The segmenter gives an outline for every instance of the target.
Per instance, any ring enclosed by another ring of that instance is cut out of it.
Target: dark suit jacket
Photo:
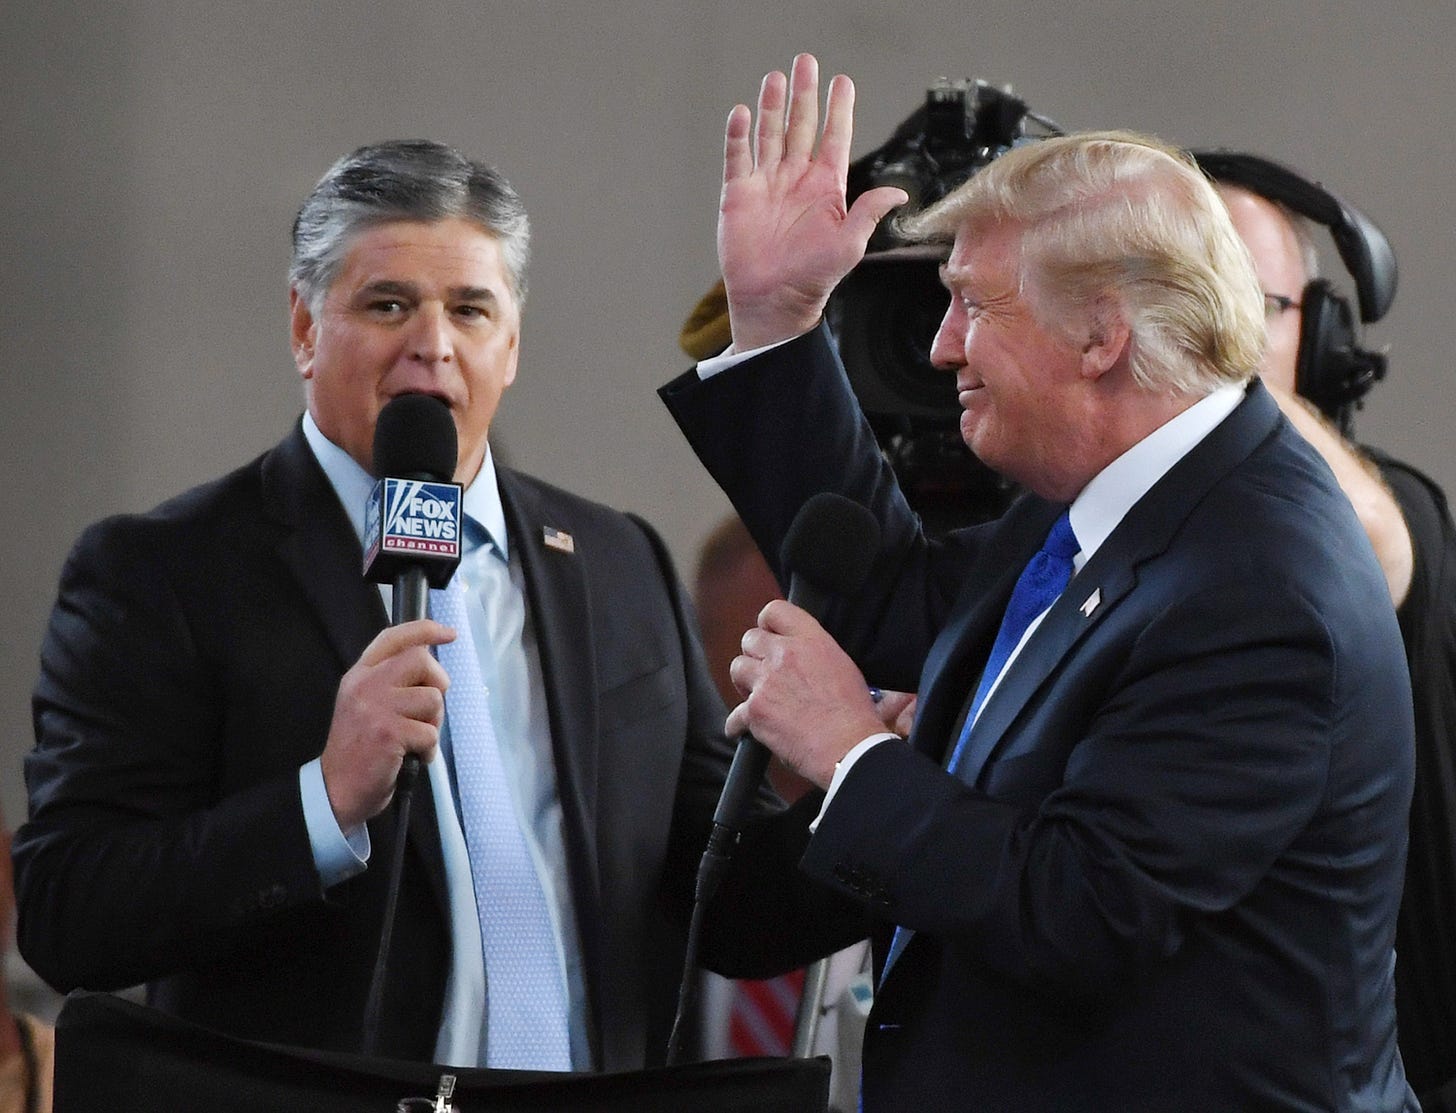
[[[42,655],[34,706],[37,746],[25,763],[32,813],[15,841],[21,950],[36,971],[57,988],[113,989],[146,981],[151,1002],[186,1019],[244,1037],[356,1052],[392,853],[393,808],[370,823],[371,868],[323,893],[311,858],[296,771],[324,747],[339,679],[387,620],[377,589],[361,579],[361,547],[298,428],[280,446],[238,471],[143,515],[107,519],[84,533],[67,562]],[[500,486],[513,546],[520,555],[541,658],[590,1006],[589,1030],[598,1067],[630,1070],[664,1055],[681,968],[684,935],[664,914],[690,887],[727,762],[722,713],[665,549],[646,524],[502,468]],[[430,792],[416,792],[379,1048],[384,1056],[429,1059],[436,1039],[449,953],[442,856]],[[573,535],[572,555],[542,545],[546,525]]]
[[[878,990],[863,1049],[865,1110],[1395,1110],[1413,1107],[1395,1048],[1392,945],[1412,778],[1411,703],[1400,638],[1382,576],[1351,509],[1323,465],[1255,384],[1239,408],[1146,494],[1074,579],[988,702],[974,732],[993,743],[988,761],[952,777],[942,767],[1017,576],[1062,508],[1023,498],[1000,521],[929,541],[899,493],[824,337],[816,332],[702,384],[691,374],[664,388],[664,399],[769,555],[805,498],[832,489],[868,505],[881,521],[883,544],[865,594],[830,611],[825,623],[878,685],[919,689],[920,703],[910,745],[880,744],[855,765],[805,850],[796,880],[781,849],[750,847],[736,888],[805,913],[776,927],[778,938],[815,936],[827,913],[803,876],[858,898],[877,918],[880,962],[891,923],[917,932]],[[766,941],[754,962],[769,965],[775,941]]]

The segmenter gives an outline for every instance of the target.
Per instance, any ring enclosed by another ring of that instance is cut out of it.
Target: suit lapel
[[[1004,743],[1008,729],[1033,695],[1041,688],[1057,665],[1127,595],[1134,585],[1133,560],[1116,557],[1101,560],[1108,547],[1108,542],[1072,581],[1035,631],[985,704],[968,741],[965,757],[955,772],[958,778],[975,786],[991,757]]]
[[[361,545],[346,514],[298,426],[265,458],[262,464],[264,503],[268,513],[284,527],[277,548],[278,557],[312,609],[345,671],[354,664],[372,639],[388,624],[388,616],[376,586],[363,580]],[[421,861],[442,913],[449,915],[443,856],[433,798],[424,777],[413,794],[409,839],[420,852]],[[393,813],[387,811],[379,820],[389,820]]]
[[[962,761],[956,776],[975,786],[988,764],[1004,746],[1016,718],[1065,657],[1135,588],[1138,565],[1165,552],[1193,508],[1203,499],[1213,485],[1252,453],[1273,431],[1279,419],[1277,407],[1264,387],[1255,381],[1242,404],[1176,464],[1129,511],[1056,602],[986,702],[965,751],[977,757]],[[994,617],[997,623],[1010,591],[1009,586]],[[1031,553],[1015,566],[1014,579]]]
[[[332,488],[309,448],[299,425],[263,462],[264,504],[270,514],[285,528],[276,551],[321,623],[344,668],[351,666],[376,634],[387,624],[388,618],[376,588],[363,580],[361,546]]]

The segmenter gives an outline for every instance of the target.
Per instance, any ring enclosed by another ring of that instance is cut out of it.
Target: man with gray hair
[[[958,383],[963,439],[981,459],[1029,491],[998,521],[928,538],[894,482],[819,322],[828,294],[859,259],[876,221],[906,197],[891,187],[845,199],[854,88],[844,76],[832,82],[819,136],[817,62],[801,54],[791,73],[765,77],[755,117],[741,104],[728,117],[718,243],[734,346],[663,388],[667,404],[768,555],[804,500],[827,489],[865,504],[880,522],[881,540],[867,589],[814,617],[782,600],[766,606],[731,669],[742,700],[728,719],[821,789],[797,802],[799,845],[748,842],[707,949],[756,932],[766,967],[776,950],[829,950],[867,926],[875,941],[877,989],[862,1051],[866,1113],[927,1109],[1166,1111],[1416,1109],[1396,1052],[1392,948],[1412,779],[1411,699],[1400,639],[1384,578],[1347,498],[1255,377],[1264,343],[1262,298],[1247,254],[1209,181],[1181,154],[1152,139],[1116,132],[1044,139],[1003,154],[907,227],[951,244],[942,276],[952,296],[931,359]],[[906,742],[882,731],[867,686],[918,690],[917,720]]]
[[[685,939],[670,909],[691,902],[692,878],[730,756],[721,734],[723,712],[663,543],[646,523],[566,493],[494,462],[487,437],[502,396],[517,374],[529,226],[518,196],[497,173],[436,142],[393,142],[362,148],[335,164],[304,203],[294,225],[290,334],[307,410],[283,442],[249,465],[143,515],[110,518],[85,532],[65,566],[34,697],[37,744],[26,763],[31,815],[15,839],[21,951],[56,989],[115,989],[146,981],[150,1003],[187,1020],[250,1039],[357,1052],[385,911],[396,829],[391,799],[406,754],[426,762],[411,820],[374,1053],[455,1065],[554,1070],[631,1070],[664,1057]],[[457,481],[464,486],[464,554],[451,588],[431,599],[459,617],[387,625],[386,592],[362,579],[362,541],[376,421],[387,402],[406,394],[428,394],[447,405],[459,437]],[[456,698],[473,690],[475,713],[456,716]]]

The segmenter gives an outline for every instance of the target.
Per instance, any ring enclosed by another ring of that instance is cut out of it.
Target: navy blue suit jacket
[[[877,685],[919,690],[919,712],[909,744],[882,743],[855,765],[814,835],[789,848],[747,843],[733,890],[748,917],[761,917],[756,965],[832,932],[829,893],[856,898],[873,919],[880,960],[893,923],[916,933],[878,989],[864,1044],[864,1109],[892,1113],[916,1108],[1062,1111],[1397,1110],[1413,1108],[1395,1046],[1392,946],[1413,770],[1409,684],[1391,602],[1367,540],[1331,475],[1256,383],[1235,411],[1146,494],[1074,579],[987,703],[974,731],[990,745],[990,760],[952,776],[941,767],[987,655],[1014,581],[1061,508],[1028,496],[990,524],[928,540],[894,483],[825,337],[816,332],[703,383],[690,373],[663,390],[669,407],[768,555],[806,497],[833,489],[872,508],[884,533],[869,588],[831,610],[825,623]],[[724,933],[753,929],[727,907],[717,910]]]

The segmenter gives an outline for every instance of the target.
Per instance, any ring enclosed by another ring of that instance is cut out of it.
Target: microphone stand
[[[739,740],[713,819],[713,828],[699,866],[679,992],[677,1010],[670,1036],[665,1062],[667,1066],[678,1065],[681,1059],[685,1023],[696,1002],[697,961],[706,909],[720,885],[739,839],[744,818],[766,769],[770,754],[767,748],[745,733]]]
[[[808,1058],[812,1055],[820,1020],[823,1014],[823,1001],[826,989],[830,958],[826,957],[817,960],[805,968],[803,986],[796,1016],[795,1032],[790,1054],[794,1058]]]

